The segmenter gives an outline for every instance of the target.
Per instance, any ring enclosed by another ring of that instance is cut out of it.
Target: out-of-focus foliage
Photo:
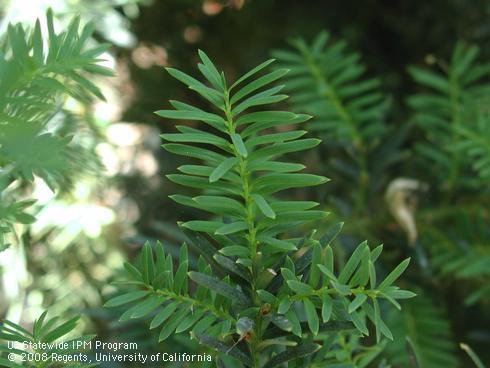
[[[456,129],[461,136],[460,141],[455,147],[455,149],[463,151],[466,155],[468,161],[472,163],[472,168],[477,171],[483,180],[486,181],[490,179],[490,124],[486,105],[481,107],[486,111],[478,113],[474,123],[468,125],[458,126]]]
[[[416,113],[414,119],[416,123],[423,131],[427,141],[416,144],[415,148],[429,168],[437,167],[437,170],[428,170],[433,174],[438,175],[439,182],[446,190],[451,191],[457,186],[470,185],[474,180],[474,172],[468,171],[471,161],[485,154],[480,142],[474,142],[475,134],[483,133],[482,138],[484,144],[489,130],[487,122],[483,122],[478,116],[481,109],[488,110],[487,106],[490,101],[490,86],[484,79],[490,75],[490,65],[477,62],[479,50],[476,46],[468,46],[459,42],[455,47],[453,54],[449,63],[440,62],[443,73],[412,67],[408,70],[414,81],[427,88],[424,92],[415,94],[408,99],[408,105],[414,109]],[[474,168],[485,173],[485,158],[480,162],[475,164]],[[461,148],[465,148],[469,155],[462,155]]]
[[[489,303],[490,297],[490,288],[486,280],[490,274],[490,230],[488,226],[488,220],[482,210],[470,215],[462,213],[460,221],[454,229],[441,231],[433,230],[431,234],[427,234],[426,242],[436,242],[440,245],[432,248],[434,267],[438,269],[442,278],[448,280],[457,280],[461,285],[461,290],[465,305],[474,305],[479,302]]]
[[[445,73],[438,73],[415,67],[408,68],[412,77],[426,89],[408,98],[408,106],[414,110],[414,130],[420,128],[428,142],[415,142],[413,154],[419,170],[428,172],[421,176],[425,182],[406,177],[394,178],[386,190],[386,198],[391,213],[405,232],[422,273],[414,281],[425,288],[422,295],[435,287],[441,292],[457,293],[469,305],[480,304],[483,311],[488,303],[488,288],[482,280],[488,278],[488,211],[480,208],[488,190],[488,182],[486,178],[488,127],[486,116],[489,87],[487,80],[489,69],[487,64],[478,63],[478,48],[457,43],[450,63],[437,61]],[[363,121],[369,130],[369,117],[379,124],[383,115],[378,105],[370,106],[383,98],[380,94],[364,92],[364,85],[368,91],[378,85],[374,82],[348,84],[363,72],[363,68],[356,64],[357,55],[339,57],[339,51],[346,47],[342,42],[333,43],[324,49],[327,36],[321,34],[309,45],[303,40],[295,40],[291,43],[300,52],[279,51],[274,54],[293,71],[289,76],[290,88],[302,92],[299,102],[293,100],[293,105],[300,105],[320,118],[311,120],[319,134],[325,130],[332,142],[353,152],[352,157],[361,163],[351,169],[351,178],[362,184],[362,168],[371,175],[377,171],[372,166],[387,163],[380,171],[386,176],[391,159],[400,166],[400,133],[374,129],[371,138],[374,142],[386,142],[390,150],[379,150],[383,154],[363,155],[363,150],[354,150],[362,134],[345,138],[350,129]],[[414,355],[422,367],[456,366],[455,342],[449,333],[450,326],[446,312],[438,307],[438,312],[428,313],[426,318],[412,318],[413,311],[430,308],[412,301],[395,321],[399,338],[392,344],[387,344],[387,354],[396,358],[392,361],[396,366],[409,364],[409,357],[400,353],[405,350],[404,335],[408,340]],[[381,229],[376,219],[359,217],[362,212],[353,211],[353,220],[361,225],[353,233],[376,235]],[[379,184],[363,196],[345,197],[351,201],[346,207],[367,209],[379,195]],[[433,194],[432,208],[417,209],[417,198],[428,186]],[[328,147],[321,147],[334,156],[329,161],[343,160],[341,155]],[[433,336],[432,324],[436,325],[441,336],[437,338]],[[456,285],[443,285],[448,279],[457,280]],[[451,230],[446,229],[448,221],[453,222]],[[352,124],[355,119],[348,117],[359,117],[358,124]],[[437,284],[430,285],[435,275]],[[462,309],[460,313],[470,313]]]
[[[390,313],[388,320],[389,325],[394,326],[393,331],[394,336],[393,343],[387,345],[386,353],[395,366],[410,366],[410,359],[406,352],[407,338],[414,352],[421,367],[453,367],[457,366],[456,345],[453,340],[450,324],[444,311],[433,303],[430,299],[424,297],[420,297],[407,304],[404,308],[403,314]]]
[[[65,176],[84,167],[83,158],[87,156],[80,147],[72,148],[69,144],[71,137],[67,132],[59,133],[49,125],[55,115],[61,110],[63,100],[67,95],[86,101],[93,95],[103,98],[99,89],[83,73],[95,75],[112,75],[110,70],[98,64],[100,54],[107,50],[107,45],[101,45],[87,50],[86,43],[93,31],[92,24],[87,24],[79,31],[80,18],[74,18],[67,30],[57,33],[54,28],[52,11],[47,14],[48,35],[44,37],[38,20],[33,30],[25,30],[21,24],[9,26],[7,36],[3,42],[4,47],[0,56],[0,114],[0,163],[2,170],[2,197],[9,186],[16,180],[34,181],[34,175],[42,178],[52,190],[62,184]],[[7,202],[3,199],[0,223],[2,229],[12,228],[14,222],[33,223],[33,217],[22,212],[33,201]]]
[[[78,337],[73,337],[71,333],[76,328],[79,318],[78,316],[60,323],[59,316],[46,319],[47,310],[33,323],[32,331],[28,331],[19,325],[5,320],[0,323],[0,339],[7,341],[8,345],[0,344],[0,352],[10,354],[0,355],[0,362],[3,367],[14,368],[30,367],[37,368],[42,364],[43,367],[57,367],[61,366],[74,368],[79,367],[93,367],[97,364],[89,364],[87,354],[79,354],[84,346],[84,343],[88,343],[95,337],[87,335]],[[15,348],[10,347],[11,343]],[[33,350],[28,348],[33,346]]]
[[[94,22],[95,30],[106,40],[120,47],[134,47],[136,40],[135,36],[130,29],[130,20],[137,18],[140,12],[140,5],[151,4],[152,0],[108,0],[104,1],[90,0],[74,0],[70,1],[60,0],[38,0],[30,6],[26,8],[26,3],[14,0],[5,0],[0,6],[4,13],[4,18],[0,24],[0,32],[4,31],[8,23],[28,23],[33,21],[33,19],[40,18],[48,9],[52,9],[56,17],[63,18],[71,18],[75,15],[80,15],[83,21],[90,21]]]
[[[389,104],[389,100],[380,89],[380,79],[365,77],[365,67],[359,62],[360,54],[346,51],[347,46],[344,41],[332,41],[328,32],[321,32],[309,45],[301,38],[294,39],[290,42],[296,51],[279,50],[272,53],[278,58],[283,67],[290,69],[286,81],[286,89],[293,94],[291,101],[293,106],[301,112],[307,112],[315,117],[308,126],[325,140],[324,149],[336,153],[334,157],[329,159],[331,168],[340,174],[339,180],[356,183],[354,186],[340,184],[336,193],[343,192],[339,199],[356,214],[366,210],[365,205],[375,190],[383,185],[384,173],[387,167],[398,161],[401,155],[399,150],[400,139],[397,137],[389,142],[387,140],[387,128],[384,122]],[[383,154],[390,159],[380,160],[376,159]],[[352,203],[345,202],[348,196]]]
[[[351,152],[355,159],[357,153],[361,153],[372,145],[370,141],[383,135],[385,129],[383,125],[383,115],[386,109],[385,97],[379,90],[379,80],[374,78],[368,79],[364,77],[365,67],[359,63],[360,54],[345,51],[347,45],[344,41],[331,42],[329,33],[322,32],[309,45],[301,38],[292,40],[291,44],[296,49],[295,53],[287,51],[277,51],[272,54],[279,59],[283,67],[290,69],[286,81],[286,88],[294,94],[291,99],[292,105],[311,113],[315,118],[310,125],[310,129],[326,133],[326,137],[345,143],[344,149]]]

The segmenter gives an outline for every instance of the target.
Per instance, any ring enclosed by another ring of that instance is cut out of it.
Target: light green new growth
[[[283,155],[308,149],[317,145],[320,140],[304,137],[307,132],[294,127],[310,119],[307,115],[269,109],[268,105],[282,101],[288,97],[279,93],[284,86],[269,86],[288,72],[281,69],[257,77],[272,61],[264,62],[230,85],[205,54],[199,51],[202,63],[198,65],[206,84],[176,69],[168,68],[168,72],[213,105],[213,113],[178,101],[170,101],[174,109],[157,111],[157,115],[174,120],[196,120],[206,124],[206,129],[177,125],[178,133],[162,134],[168,152],[198,159],[199,163],[179,167],[180,173],[166,176],[173,182],[202,191],[198,196],[172,195],[177,203],[210,213],[212,218],[188,221],[180,224],[192,247],[200,254],[197,271],[188,271],[188,254],[186,244],[181,247],[179,265],[175,271],[172,256],[166,255],[161,245],[145,245],[137,266],[125,265],[131,284],[139,289],[127,292],[108,301],[107,306],[135,304],[123,314],[122,319],[137,318],[151,315],[150,328],[160,328],[160,341],[172,334],[187,331],[200,342],[251,367],[273,367],[292,360],[307,366],[312,359],[321,364],[334,361],[326,344],[323,349],[318,343],[335,336],[342,331],[347,334],[369,334],[368,320],[374,324],[378,343],[383,336],[391,338],[391,332],[381,318],[380,300],[386,299],[399,309],[398,299],[411,298],[414,294],[392,285],[408,266],[408,258],[382,279],[377,273],[375,263],[382,250],[381,245],[371,250],[366,242],[360,244],[344,266],[336,272],[331,243],[340,231],[342,223],[331,227],[317,240],[315,231],[305,235],[308,223],[321,222],[327,213],[313,208],[319,204],[314,202],[283,199],[280,192],[290,189],[320,185],[328,180],[324,177],[300,172],[305,168],[302,164],[279,160]],[[230,339],[236,332],[238,344]]]

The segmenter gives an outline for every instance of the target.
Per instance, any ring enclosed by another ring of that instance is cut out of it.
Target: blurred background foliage
[[[0,316],[28,325],[48,306],[52,314],[68,312],[85,314],[83,329],[97,333],[101,340],[138,340],[150,351],[187,351],[200,348],[183,336],[174,336],[172,341],[158,345],[144,326],[134,322],[117,323],[118,312],[100,307],[114,289],[108,282],[118,278],[123,260],[132,259],[146,240],[160,240],[176,255],[183,238],[174,223],[203,215],[175,204],[166,196],[176,192],[174,185],[163,177],[182,163],[160,149],[159,133],[170,129],[152,112],[165,107],[170,98],[203,105],[162,70],[170,65],[190,73],[197,62],[197,48],[203,49],[230,77],[237,76],[275,53],[280,62],[289,64],[286,53],[302,48],[300,38],[309,45],[322,30],[329,30],[329,42],[347,41],[344,56],[359,52],[365,71],[359,81],[377,77],[376,91],[384,105],[374,119],[384,127],[366,138],[366,147],[361,149],[351,138],[318,130],[311,133],[325,140],[319,149],[300,160],[307,163],[309,170],[333,178],[332,182],[313,192],[295,192],[290,195],[316,200],[333,213],[328,222],[345,221],[344,231],[337,244],[338,251],[348,255],[360,239],[368,238],[372,244],[383,242],[386,250],[383,260],[388,265],[410,254],[415,260],[403,281],[421,295],[389,319],[398,342],[387,345],[380,359],[400,368],[408,365],[404,336],[408,336],[425,367],[469,367],[469,359],[457,348],[460,342],[468,343],[486,361],[490,361],[490,311],[490,236],[488,162],[472,169],[490,142],[487,98],[488,74],[482,74],[477,107],[473,107],[460,118],[474,125],[463,132],[457,130],[460,169],[453,171],[424,145],[437,149],[454,163],[451,135],[435,135],[419,122],[429,113],[437,114],[441,100],[416,98],[438,93],[418,71],[434,70],[445,79],[451,62],[468,54],[470,49],[455,50],[458,40],[479,46],[478,62],[487,67],[490,56],[490,2],[483,0],[436,0],[428,2],[367,0],[361,3],[352,1],[194,0],[13,0],[1,2],[0,32],[5,34],[8,22],[31,25],[51,7],[58,27],[65,27],[75,14],[95,24],[94,42],[109,42],[112,46],[104,55],[105,65],[115,70],[115,78],[99,77],[91,79],[102,91],[107,101],[78,102],[73,99],[65,100],[62,128],[76,130],[76,141],[93,153],[91,170],[71,170],[64,185],[53,192],[44,181],[36,179],[31,187],[22,182],[13,183],[18,193],[38,201],[28,212],[36,216],[36,222],[30,226],[17,225],[15,234],[10,234],[11,247],[0,255],[2,285],[0,291]],[[482,138],[481,150],[475,150],[476,141],[464,143],[476,134]],[[292,105],[308,111],[307,103],[291,100]],[[321,91],[313,79],[310,91]],[[466,109],[469,104],[468,97],[460,103]]]

